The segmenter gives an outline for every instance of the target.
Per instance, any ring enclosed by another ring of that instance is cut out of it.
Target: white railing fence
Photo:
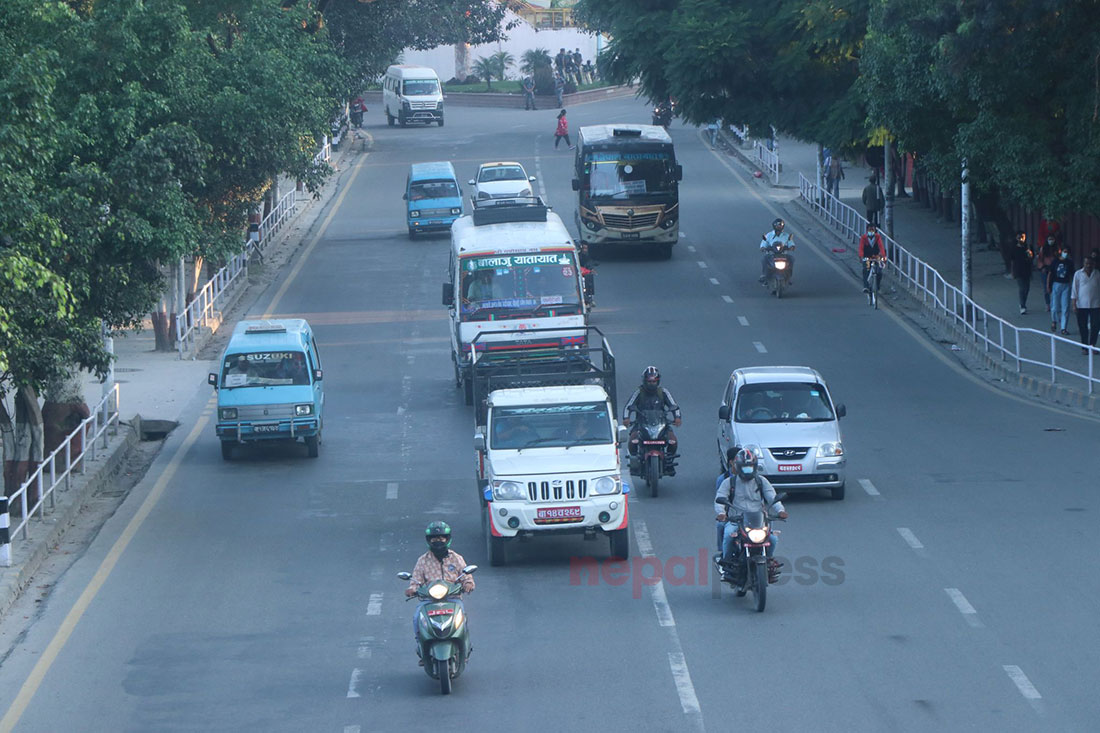
[[[761,168],[770,178],[774,186],[779,184],[780,164],[778,151],[773,149],[769,149],[765,141],[755,140],[753,147],[753,154],[754,158]]]
[[[887,246],[888,256],[899,279],[933,313],[946,318],[969,338],[981,345],[986,353],[996,354],[1002,361],[1014,361],[1017,373],[1036,371],[1052,383],[1064,382],[1094,394],[1100,382],[1097,371],[1100,349],[1090,347],[1086,356],[1081,354],[1081,344],[1069,338],[1036,329],[1018,327],[980,306],[957,287],[946,281],[938,271],[880,231]],[[866,229],[867,219],[800,173],[800,196],[813,210],[846,239],[857,240]]]
[[[110,435],[117,435],[119,423],[119,386],[116,382],[102,399],[90,416],[82,421],[35,469],[5,503],[0,502],[0,566],[10,567],[12,563],[10,541],[20,534],[23,541],[28,538],[30,519],[37,515],[40,519],[56,507],[56,490],[69,490],[73,473],[85,474],[87,462],[96,460],[98,451],[107,449]],[[13,527],[9,527],[12,513],[16,513],[20,521]]]

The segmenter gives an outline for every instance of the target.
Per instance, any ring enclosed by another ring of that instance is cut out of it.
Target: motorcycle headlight
[[[219,408],[219,418],[223,420],[233,420],[237,419],[238,413],[237,408]]]
[[[313,414],[313,404],[300,404],[295,406],[295,416],[308,416]]]
[[[777,270],[784,270],[787,266],[787,262],[783,260],[776,260],[774,265]]]
[[[410,219],[411,218],[419,218],[421,213],[419,210],[414,210],[409,212]]]
[[[493,481],[493,495],[495,500],[520,500],[525,498],[525,493],[521,484],[513,481]]]
[[[768,531],[765,529],[749,529],[747,532],[747,536],[750,542],[757,544],[762,543],[767,539]]]
[[[450,213],[453,215],[461,215],[463,209],[455,207],[450,209]]]
[[[843,450],[842,443],[838,442],[826,442],[819,445],[817,452],[817,457],[821,458],[832,457],[838,457],[843,455]]]
[[[441,600],[446,598],[449,589],[447,583],[441,582],[436,582],[429,587],[428,593],[430,597],[436,600]]]
[[[605,476],[595,480],[593,484],[593,493],[597,495],[606,495],[619,493],[620,489],[620,478],[611,476]]]

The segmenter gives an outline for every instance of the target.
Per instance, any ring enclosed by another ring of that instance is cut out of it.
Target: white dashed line
[[[969,625],[973,627],[978,628],[982,626],[981,622],[977,617],[977,613],[973,606],[969,603],[963,594],[957,588],[944,588],[945,591],[960,612],[964,617]]]
[[[359,659],[370,659],[372,655],[372,646],[374,641],[374,637],[365,637],[360,640],[357,651],[357,655]]]
[[[380,615],[382,610],[382,605],[383,593],[372,593],[369,598],[366,615],[371,616]]]
[[[640,552],[643,557],[649,557],[653,555],[652,545],[648,533],[647,524],[643,521],[639,521],[634,524],[634,532],[636,541]]]
[[[697,728],[702,730],[702,719],[700,706],[683,653],[679,652],[669,652],[670,665],[680,699],[683,713],[696,719]]]
[[[386,499],[390,500],[397,499],[398,493],[398,484],[395,482],[388,482],[386,488]]]
[[[753,342],[755,349],[760,353],[767,353],[766,347],[760,342]]]
[[[880,493],[869,479],[859,479],[858,482],[868,495],[873,496],[880,496]]]
[[[691,252],[696,252],[696,247],[693,245],[688,244],[687,247],[690,253]]]
[[[343,732],[346,733],[360,733],[361,729],[359,725],[349,725],[344,727]]]
[[[745,327],[749,327],[749,322],[747,318],[743,316],[738,316],[737,319],[740,325]]]
[[[686,234],[683,232],[679,232],[679,238],[686,238]]]
[[[897,528],[898,532],[907,544],[914,550],[923,550],[924,546],[917,538],[911,530],[907,528]]]
[[[355,667],[352,671],[348,686],[346,697],[349,698],[359,698],[360,695],[356,688],[357,688],[361,674],[361,670]]]
[[[676,624],[669,605],[667,599],[664,588],[663,581],[658,581],[652,588],[653,601],[657,615],[659,625],[663,627],[674,627]]]
[[[698,266],[702,269],[707,269],[708,267],[707,263],[704,261],[697,261]]]
[[[712,285],[719,285],[719,281],[715,278],[711,277],[709,280]]]
[[[726,295],[721,295],[722,298],[726,303],[731,304],[734,302],[732,298],[730,296]]]
[[[1003,665],[1003,669],[1016,686],[1023,697],[1040,713],[1042,696],[1030,681],[1026,675],[1019,666],[1013,665]]]

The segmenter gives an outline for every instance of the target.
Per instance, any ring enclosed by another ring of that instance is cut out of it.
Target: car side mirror
[[[468,185],[472,186],[476,185],[475,182],[475,180],[471,179],[468,181]]]
[[[623,425],[619,425],[617,431],[617,441],[620,445],[624,444],[628,441],[629,437],[629,429]]]
[[[580,183],[579,179],[574,178],[571,182],[573,192],[574,191],[580,191]]]
[[[836,405],[836,413],[838,418],[842,418],[846,416],[846,408],[844,404]]]
[[[313,370],[313,375],[314,381],[321,381],[323,378],[323,370],[319,368]]]
[[[408,196],[407,194],[403,194],[402,199],[406,201],[408,200]]]
[[[678,164],[675,168],[675,177],[676,181],[683,181],[683,166]]]
[[[442,304],[446,306],[452,306],[454,303],[454,287],[452,283],[443,283],[442,290]]]
[[[218,375],[215,373],[208,373],[208,383],[216,389],[218,389]]]
[[[412,574],[408,572],[403,571],[398,573],[396,576],[403,580],[411,580]]]
[[[534,176],[529,176],[528,178],[529,182],[534,182],[536,181],[536,177]]]
[[[484,433],[476,433],[474,437],[474,445],[475,451],[480,452],[485,452],[486,448],[486,439]]]
[[[730,415],[731,413],[729,405],[721,405],[718,412],[719,419],[725,421],[730,419]]]
[[[464,567],[462,571],[463,573],[468,575],[473,573],[478,570],[478,566],[476,564],[472,564]]]

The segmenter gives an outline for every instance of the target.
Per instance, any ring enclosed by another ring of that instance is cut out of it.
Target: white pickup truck
[[[580,534],[591,540],[601,534],[609,538],[611,556],[626,559],[629,555],[628,526],[628,484],[622,482],[619,447],[625,443],[627,432],[616,420],[614,357],[601,333],[588,327],[584,346],[564,349],[554,357],[535,360],[517,358],[508,362],[494,361],[485,374],[474,364],[474,386],[478,416],[475,440],[479,486],[483,505],[483,522],[491,566],[505,564],[508,543],[545,534]]]

